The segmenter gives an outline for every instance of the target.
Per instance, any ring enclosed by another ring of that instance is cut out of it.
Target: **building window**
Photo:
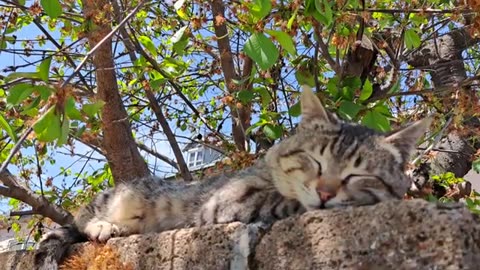
[[[202,165],[204,160],[203,153],[203,148],[195,148],[197,149],[192,149],[188,151],[187,161],[189,167],[196,167]]]

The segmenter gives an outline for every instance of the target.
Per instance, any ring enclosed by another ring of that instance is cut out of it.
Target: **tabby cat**
[[[302,118],[295,134],[285,139],[268,150],[265,157],[252,166],[232,175],[222,175],[191,184],[163,180],[152,177],[118,184],[113,188],[100,194],[88,205],[82,208],[76,216],[73,224],[62,227],[47,234],[40,243],[35,258],[38,269],[53,269],[63,258],[70,244],[88,239],[103,242],[112,237],[163,231],[172,229],[238,221],[246,223],[262,222],[267,223],[309,210],[374,204],[386,200],[401,199],[412,182],[404,173],[404,167],[417,141],[429,126],[430,120],[422,120],[400,130],[385,135],[363,126],[343,122],[333,114],[327,112],[310,88],[304,87],[301,97]]]

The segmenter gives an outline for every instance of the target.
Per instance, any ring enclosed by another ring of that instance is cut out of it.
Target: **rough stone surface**
[[[383,203],[373,206],[333,210],[323,210],[310,212],[278,222],[266,231],[257,226],[238,223],[208,227],[186,229],[148,235],[136,235],[126,238],[111,239],[108,243],[117,249],[122,261],[129,262],[137,269],[270,269],[274,270],[291,269],[357,269],[361,270],[402,269],[480,269],[480,219],[461,206],[444,206],[419,200]],[[32,252],[10,252],[0,254],[0,269],[32,269]]]

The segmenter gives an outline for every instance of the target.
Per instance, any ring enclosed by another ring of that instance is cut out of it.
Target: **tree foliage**
[[[479,60],[478,37],[480,5],[474,1],[433,0],[371,1],[345,0],[217,0],[139,1],[43,0],[39,1],[0,0],[0,42],[2,69],[0,93],[0,142],[2,170],[8,165],[15,177],[6,172],[0,172],[0,195],[9,198],[8,207],[16,211],[28,208],[59,223],[66,223],[72,218],[68,212],[85,203],[97,192],[117,181],[125,181],[151,173],[160,174],[160,167],[176,171],[186,180],[193,179],[181,152],[181,143],[196,141],[249,163],[246,153],[262,152],[293,130],[300,112],[298,97],[300,83],[314,86],[327,108],[338,113],[343,118],[386,132],[413,120],[432,114],[435,120],[429,135],[425,138],[411,168],[415,178],[418,164],[429,164],[426,174],[449,190],[462,181],[442,181],[448,171],[450,179],[462,178],[472,167],[478,171],[478,102],[477,85]],[[75,160],[77,166],[61,167],[61,159]],[[473,208],[480,204],[478,198],[474,196],[466,202]],[[47,166],[58,168],[56,176],[44,171]],[[45,204],[60,206],[45,213]]]

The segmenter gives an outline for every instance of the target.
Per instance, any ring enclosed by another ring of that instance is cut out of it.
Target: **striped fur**
[[[40,243],[35,257],[37,269],[57,269],[53,265],[64,257],[69,245],[87,239],[104,242],[113,237],[169,230],[173,229],[238,221],[246,223],[261,222],[267,223],[312,209],[372,204],[382,201],[401,198],[411,184],[404,172],[403,168],[417,140],[428,126],[428,121],[419,122],[391,134],[381,134],[362,126],[342,122],[334,115],[326,112],[322,105],[310,89],[305,88],[301,96],[302,118],[296,133],[271,148],[263,159],[251,167],[231,175],[221,175],[193,184],[165,181],[153,177],[120,184],[100,194],[88,205],[82,208],[76,216],[74,224],[53,231],[45,236]]]
[[[126,236],[134,234],[141,234],[189,227],[233,222],[256,223],[271,224],[273,221],[306,211],[298,201],[283,197],[275,188],[270,175],[263,160],[255,165],[233,175],[222,175],[199,182],[188,184],[172,181],[166,181],[153,177],[141,179],[126,183],[119,183],[116,187],[99,194],[90,204],[80,209],[75,218],[74,224],[54,230],[43,237],[36,251],[35,258],[36,269],[56,269],[67,253],[69,246],[77,242],[89,240],[104,242],[113,237]]]
[[[391,199],[401,199],[411,185],[411,180],[406,176],[404,169],[417,141],[424,133],[430,124],[431,119],[424,119],[402,129],[387,134],[383,134],[363,126],[340,121],[335,115],[327,112],[317,98],[309,88],[305,88],[301,96],[302,112],[302,118],[297,133],[271,148],[266,155],[266,161],[272,172],[272,178],[276,187],[283,196],[299,200],[306,209],[314,209],[340,207],[354,205],[367,205]]]

